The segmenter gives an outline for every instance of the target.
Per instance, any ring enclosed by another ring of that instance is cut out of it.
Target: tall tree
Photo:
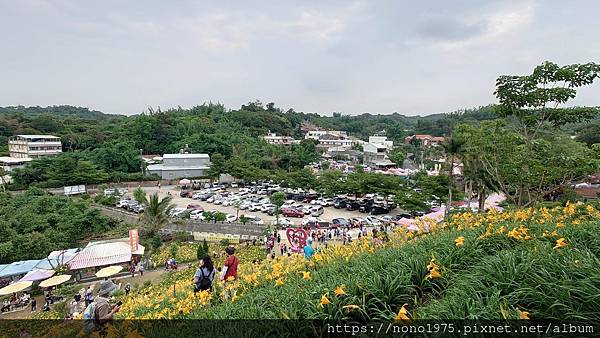
[[[447,203],[445,213],[447,216],[452,204],[452,192],[454,184],[454,171],[455,157],[461,153],[464,142],[459,138],[452,135],[446,139],[442,145],[446,154],[447,161],[448,167],[448,173],[449,181]]]
[[[270,199],[273,204],[274,204],[276,208],[275,209],[276,223],[279,227],[279,219],[280,209],[283,204],[284,204],[286,196],[283,192],[276,192],[272,194]]]

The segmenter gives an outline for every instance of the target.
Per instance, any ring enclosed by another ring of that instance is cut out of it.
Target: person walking
[[[211,259],[207,254],[201,260],[198,268],[195,273],[194,278],[194,293],[206,290],[210,290],[212,287],[216,272],[213,263]]]
[[[139,267],[140,276],[143,276],[144,274],[144,269],[145,269],[143,264],[140,264]]]
[[[227,256],[224,263],[224,266],[221,273],[220,280],[224,282],[224,291],[225,299],[228,299],[231,295],[231,290],[236,282],[237,276],[237,270],[239,262],[238,258],[235,255],[235,248],[232,246],[228,246],[225,251]]]
[[[35,297],[32,297],[31,302],[31,311],[32,313],[37,311],[37,302]]]
[[[303,250],[304,251],[304,255],[307,260],[311,258],[314,254],[315,251],[314,250],[312,246],[312,242],[313,242],[312,238],[309,237],[307,240]]]

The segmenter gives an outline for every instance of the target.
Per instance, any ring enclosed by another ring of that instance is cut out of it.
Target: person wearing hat
[[[100,283],[100,288],[98,294],[94,301],[96,304],[94,316],[96,320],[99,324],[103,324],[107,322],[112,320],[115,313],[119,311],[121,305],[117,304],[110,306],[108,297],[112,295],[117,289],[117,285],[111,281],[105,280]]]
[[[303,249],[304,253],[306,259],[310,259],[314,254],[315,250],[313,249],[312,244],[313,241],[311,237],[309,237],[306,242],[306,244]]]

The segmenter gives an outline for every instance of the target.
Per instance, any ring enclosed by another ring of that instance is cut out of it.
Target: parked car
[[[312,205],[310,214],[313,216],[320,216],[324,213],[324,209],[323,206],[313,206]]]
[[[268,203],[264,203],[266,204],[262,204],[260,210],[261,212],[266,213],[269,209],[273,208],[273,210],[276,206],[274,204]]]
[[[191,198],[194,192],[189,190],[182,190],[180,193],[180,197],[187,197],[185,198],[189,197]]]
[[[274,219],[271,223],[271,225],[277,226],[278,225],[283,228],[292,227],[294,226],[294,222],[289,219],[285,218],[281,218],[280,217],[279,222],[278,224],[276,219]]]
[[[223,203],[224,199],[223,197],[218,197],[213,200],[213,204],[217,205],[221,205]]]
[[[365,219],[368,225],[375,226],[381,226],[381,221],[377,218],[373,216],[367,216]]]
[[[331,222],[332,226],[337,227],[345,227],[350,225],[347,219],[343,218],[333,218]]]
[[[226,222],[230,222],[228,223],[235,222],[237,220],[237,216],[232,214],[226,214]]]
[[[249,211],[260,211],[262,206],[262,204],[260,203],[254,202],[256,203],[252,203],[248,208]]]
[[[350,200],[352,201],[347,201],[346,205],[346,209],[349,211],[351,211],[358,210],[360,207],[360,202],[355,200]]]
[[[303,227],[308,226],[316,226],[317,223],[321,221],[321,219],[314,217],[309,217],[307,218],[302,220],[301,224]]]
[[[312,207],[314,206],[309,205],[305,205],[303,206],[295,208],[301,210],[302,210],[305,216],[306,215],[310,215],[312,210]]]
[[[281,209],[277,210],[277,209],[274,205],[270,207],[265,211],[268,215],[273,216],[276,214],[276,210],[278,214],[282,214]]]
[[[135,213],[139,214],[144,212],[144,207],[142,205],[138,204],[131,206],[130,211],[131,211]]]
[[[322,200],[321,205],[325,207],[332,206],[334,205],[334,200],[331,198],[326,198]]]
[[[297,217],[301,218],[304,217],[304,212],[301,210],[293,208],[284,208],[286,209],[282,209],[282,214],[286,217]]]
[[[237,188],[238,186],[238,184],[236,182],[232,182],[230,185],[231,188]]]
[[[194,209],[190,211],[190,219],[193,220],[199,220],[201,217],[204,211],[205,210],[196,209]]]
[[[121,208],[127,208],[128,205],[135,202],[129,199],[122,199],[117,202],[116,207]]]
[[[368,213],[371,211],[373,204],[372,200],[365,200],[361,202],[358,210],[362,213]]]
[[[191,210],[182,208],[175,208],[172,213],[172,217],[177,218],[184,218],[191,213]]]
[[[198,204],[191,203],[189,204],[188,204],[186,208],[188,209],[203,210],[203,207]]]
[[[358,217],[353,217],[355,218],[351,218],[349,222],[354,227],[358,227],[361,225],[366,226],[367,224],[366,220],[362,218]]]
[[[239,210],[244,210],[248,209],[251,204],[250,202],[246,201],[245,201],[241,203],[239,207],[241,209]]]
[[[392,210],[388,206],[380,205],[374,205],[371,207],[370,214],[372,215],[376,215],[385,214]]]
[[[339,198],[334,201],[334,208],[339,209],[345,208],[347,203],[347,200],[342,198]]]

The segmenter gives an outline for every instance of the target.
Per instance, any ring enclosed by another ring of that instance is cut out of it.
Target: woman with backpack
[[[215,277],[216,272],[213,263],[211,259],[207,254],[200,261],[200,265],[196,272],[194,276],[194,291],[195,293],[199,291],[210,290]]]

